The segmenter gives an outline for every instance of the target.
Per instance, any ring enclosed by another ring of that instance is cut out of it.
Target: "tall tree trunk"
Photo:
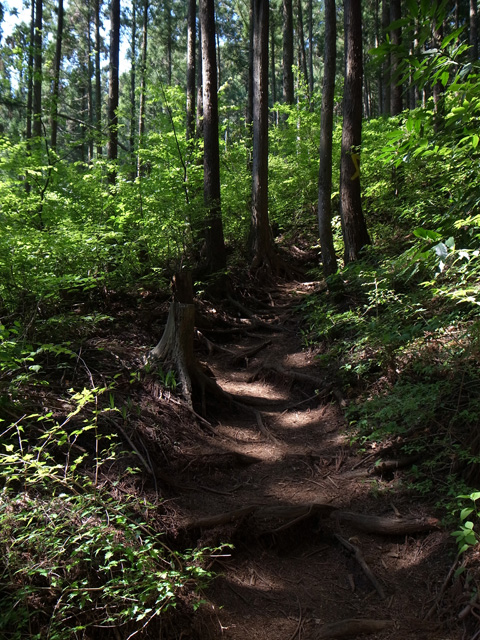
[[[270,8],[269,22],[270,28],[270,50],[271,72],[271,101],[272,105],[276,103],[277,99],[276,76],[276,60],[275,55],[276,51],[275,44],[275,16],[271,6]],[[253,97],[253,32],[250,40],[251,48],[252,64],[250,68],[252,69],[251,77],[252,89],[252,99]],[[253,0],[251,0],[252,10],[252,21],[253,19]],[[253,102],[252,104],[252,111],[253,109]]]
[[[320,160],[318,198],[318,215],[319,235],[324,276],[328,277],[337,271],[337,263],[334,246],[331,222],[332,214],[331,198],[332,186],[332,152],[334,99],[336,67],[336,13],[335,0],[325,0],[325,38],[324,71],[322,94],[320,146]]]
[[[375,47],[379,47],[381,42],[380,33],[381,19],[379,14],[380,12],[380,5],[379,0],[375,0]],[[382,114],[383,94],[384,92],[382,68],[379,66],[377,75],[378,91],[378,104],[377,115]]]
[[[293,48],[293,19],[292,0],[283,0],[283,17],[284,21],[283,26],[283,99],[285,104],[293,104],[294,100],[294,86],[293,65],[294,61]]]
[[[94,151],[94,140],[91,132],[94,130],[94,115],[93,92],[92,80],[93,72],[92,44],[91,33],[92,16],[91,11],[91,0],[87,0],[87,77],[88,113],[88,120],[90,127],[88,134],[88,161],[92,163]]]
[[[101,85],[100,51],[101,44],[100,35],[100,16],[101,0],[95,0],[94,16],[95,38],[95,120],[97,143],[97,157],[101,157],[103,152],[102,145],[102,108]]]
[[[395,52],[392,55],[392,75],[391,98],[391,115],[396,115],[401,113],[403,108],[402,91],[402,87],[399,81],[398,75],[399,63],[399,54]],[[401,19],[401,0],[390,0],[390,17],[391,23]],[[399,47],[401,43],[401,27],[391,30],[391,41],[394,46]]]
[[[251,245],[253,257],[251,267],[253,271],[276,268],[276,258],[268,214],[268,72],[269,4],[268,0],[254,0],[254,94],[253,145],[252,188],[252,212]]]
[[[313,70],[313,0],[308,0],[308,4],[307,8],[308,14],[308,31],[309,53],[308,57],[309,81],[309,94],[312,98],[314,89]]]
[[[33,67],[34,63],[35,33],[35,0],[31,0],[31,11],[30,32],[28,56],[28,65],[27,76],[28,80],[27,93],[26,133],[26,137],[27,141],[31,141],[32,135],[33,100],[33,83],[34,71]]]
[[[478,60],[479,53],[478,38],[478,28],[477,5],[477,0],[470,0],[469,42],[471,49],[471,58],[474,62]]]
[[[34,47],[34,69],[33,92],[33,125],[32,132],[34,138],[40,138],[42,134],[42,62],[43,58],[42,43],[43,35],[42,31],[43,27],[43,0],[36,0],[35,11],[35,24]]]
[[[346,263],[356,260],[362,247],[371,243],[362,210],[360,180],[360,151],[362,128],[362,79],[363,75],[362,60],[362,23],[361,4],[360,0],[344,0],[345,62],[344,98],[343,103],[343,120],[341,156],[340,195],[340,210],[345,249],[344,259]]]
[[[200,16],[202,40],[203,119],[204,135],[204,202],[206,209],[205,239],[207,260],[206,269],[210,274],[224,269],[226,265],[226,259],[221,212],[220,191],[220,169],[218,125],[217,62],[216,58],[214,0],[200,0]]]
[[[187,83],[186,106],[186,140],[192,140],[195,135],[195,106],[196,74],[196,0],[189,0],[188,8],[187,27]]]
[[[120,0],[111,0],[110,11],[110,48],[109,71],[108,119],[108,134],[107,157],[110,162],[116,163],[118,156],[118,119],[119,89],[119,56],[120,34]],[[111,167],[108,178],[111,185],[116,183],[116,167]]]
[[[52,96],[51,129],[51,148],[56,151],[57,143],[58,122],[57,118],[58,110],[59,88],[60,70],[61,65],[62,49],[63,25],[64,17],[63,0],[58,0],[58,7],[56,45],[54,67],[54,74]]]
[[[130,97],[131,101],[130,110],[130,129],[129,146],[131,156],[133,160],[135,149],[136,112],[136,58],[137,56],[136,41],[137,36],[136,31],[136,0],[132,0],[132,14],[131,37],[131,58],[130,81]]]
[[[389,53],[384,61],[382,65],[383,83],[384,89],[382,99],[381,110],[382,114],[388,116],[390,115],[391,91],[391,84],[390,71],[391,57]],[[383,39],[384,41],[388,31],[388,27],[390,23],[390,11],[389,0],[382,0],[382,23]]]
[[[148,20],[149,0],[144,0],[143,7],[142,34],[141,66],[140,71],[140,86],[139,109],[138,142],[137,169],[137,175],[139,178],[142,174],[142,168],[141,151],[145,130],[145,118],[146,96],[146,69],[147,59],[148,37]]]
[[[201,22],[199,19],[198,28],[198,53],[197,76],[197,98],[196,121],[196,134],[198,138],[203,138],[203,74],[202,51],[202,29]]]
[[[297,14],[298,36],[299,64],[299,68],[301,69],[306,85],[309,86],[308,81],[308,76],[306,54],[305,40],[304,36],[303,21],[302,0],[297,0]]]
[[[165,20],[167,31],[167,40],[166,44],[167,56],[167,83],[170,87],[172,83],[172,16],[170,2],[165,0]]]

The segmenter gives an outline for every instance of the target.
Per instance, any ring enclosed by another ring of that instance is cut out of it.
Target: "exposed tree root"
[[[354,619],[347,619],[338,622],[324,625],[319,631],[318,639],[343,638],[354,637],[361,634],[370,634],[377,633],[393,625],[393,621],[388,620]]]
[[[386,599],[384,590],[382,586],[379,582],[366,562],[359,548],[355,545],[336,534],[335,537],[345,548],[353,554],[358,563],[373,586],[382,600]]]
[[[439,523],[438,519],[432,517],[422,518],[395,518],[380,516],[373,516],[338,510],[331,516],[339,522],[352,525],[356,529],[370,533],[382,535],[406,535],[428,531],[439,528]]]

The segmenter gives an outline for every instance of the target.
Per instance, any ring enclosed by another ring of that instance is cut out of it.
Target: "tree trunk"
[[[54,74],[52,96],[51,129],[51,148],[56,151],[57,143],[58,122],[57,119],[58,109],[59,87],[60,72],[62,52],[63,23],[64,17],[63,0],[58,0],[58,6],[57,29],[56,42],[56,46],[54,66]]]
[[[356,260],[362,247],[370,243],[369,237],[362,211],[360,180],[360,151],[362,127],[362,29],[361,4],[360,0],[344,0],[345,46],[345,70],[341,156],[340,197],[340,210],[345,249],[344,259],[346,263]]]
[[[214,0],[200,0],[200,15],[202,42],[203,115],[204,141],[204,203],[206,208],[205,237],[207,261],[206,267],[207,273],[213,273],[224,269],[226,265],[226,259],[221,212],[220,193],[220,165],[218,131],[218,104],[214,4]]]
[[[254,0],[254,68],[253,143],[252,192],[252,212],[251,245],[253,256],[251,267],[253,271],[264,269],[270,270],[275,267],[275,251],[268,216],[268,73],[269,5],[268,0]]]
[[[33,126],[32,130],[33,138],[39,139],[42,134],[42,62],[43,58],[42,45],[43,33],[42,29],[43,15],[43,0],[36,0],[35,7],[35,23],[34,46],[33,104]]]
[[[166,0],[164,5],[165,13],[165,21],[167,33],[166,52],[167,50],[167,85],[171,87],[172,81],[172,19],[170,2]]]
[[[90,128],[88,134],[88,161],[92,163],[94,152],[94,140],[91,133],[94,129],[94,116],[93,93],[92,79],[93,73],[92,42],[91,37],[91,25],[92,21],[91,6],[91,0],[87,0],[87,82],[88,108],[88,122]]]
[[[32,137],[32,127],[33,105],[33,82],[34,72],[33,68],[34,60],[35,36],[35,0],[31,0],[31,11],[30,32],[28,56],[28,61],[27,78],[28,76],[26,119],[26,137],[27,141],[30,141]],[[30,188],[27,182],[27,190]]]
[[[308,57],[309,81],[309,94],[312,99],[314,89],[313,70],[313,0],[308,0],[308,5],[307,9],[308,13],[308,31],[309,53]]]
[[[395,52],[392,55],[392,75],[391,98],[391,115],[397,115],[401,113],[403,108],[402,91],[402,86],[399,82],[398,73],[399,75],[399,54]],[[390,0],[390,20],[393,22],[401,19],[401,0]],[[398,27],[390,31],[392,45],[399,47],[401,43],[401,28]]]
[[[276,52],[275,43],[275,14],[270,6],[270,14],[269,18],[270,22],[270,47],[271,81],[271,101],[272,107],[277,101],[276,71],[276,60],[275,56]],[[251,69],[252,71],[250,76],[252,84],[252,99],[253,97],[253,30],[252,32],[251,46],[252,64]],[[253,4],[253,0],[251,0],[252,6]],[[252,109],[253,111],[253,104]]]
[[[196,0],[189,0],[188,8],[187,27],[187,83],[186,106],[186,140],[188,141],[193,139],[195,135],[195,100],[196,78]]]
[[[110,162],[115,165],[118,157],[118,119],[119,89],[119,55],[120,33],[120,0],[111,0],[110,11],[110,50],[109,73],[108,117],[108,134],[107,157]],[[116,180],[116,169],[113,165],[109,170],[108,179],[110,184],[115,184]]]
[[[386,116],[390,116],[391,89],[390,66],[391,60],[391,56],[387,55],[382,65],[383,85],[384,89],[382,97],[381,109],[381,113]],[[388,0],[382,0],[382,22],[383,40],[388,31],[388,27],[390,23],[390,10]]]
[[[298,36],[299,63],[299,67],[302,73],[307,87],[308,87],[308,76],[306,56],[305,38],[304,37],[303,21],[302,0],[297,0],[297,14]]]
[[[137,169],[137,177],[141,177],[142,173],[141,147],[142,147],[145,129],[146,86],[146,66],[147,58],[148,36],[148,18],[149,0],[144,0],[143,9],[142,34],[141,69],[140,70],[140,86],[139,109],[138,140]]]
[[[293,21],[292,0],[283,0],[283,16],[284,20],[283,29],[283,99],[285,104],[293,104],[294,100],[294,86],[293,65],[294,61],[293,48]]]
[[[437,81],[433,86],[434,118],[434,129],[437,133],[442,128],[444,117],[444,88],[441,81]],[[433,39],[435,48],[440,49],[443,38],[443,20],[441,20],[439,15],[441,6],[440,0],[435,0],[436,9],[435,14],[434,23],[432,26]]]
[[[249,38],[248,75],[247,98],[246,125],[249,130],[249,138],[251,135],[251,128],[253,121],[253,30],[254,0],[250,0],[249,9]]]
[[[470,0],[470,4],[469,39],[469,43],[471,47],[471,59],[476,62],[478,59],[479,54],[478,39],[478,28],[477,5],[477,0]]]
[[[101,45],[100,34],[100,14],[101,0],[95,0],[95,13],[94,17],[95,29],[95,121],[97,141],[97,157],[101,157],[103,152],[102,145],[102,137],[101,124],[102,116],[101,79],[100,56],[100,49]]]
[[[196,121],[196,136],[199,138],[203,138],[203,74],[202,51],[202,31],[201,22],[199,19],[198,28],[198,53],[197,76],[197,98]]]
[[[136,112],[136,59],[137,55],[136,44],[136,0],[132,0],[132,14],[131,37],[131,58],[130,81],[130,97],[131,101],[130,110],[130,129],[129,146],[131,158],[134,158],[135,146]]]
[[[328,277],[337,271],[337,263],[334,246],[331,222],[332,214],[331,198],[332,184],[332,153],[333,117],[336,65],[336,13],[335,0],[325,0],[325,38],[324,71],[322,94],[321,117],[319,187],[318,192],[318,214],[319,234],[324,277]]]

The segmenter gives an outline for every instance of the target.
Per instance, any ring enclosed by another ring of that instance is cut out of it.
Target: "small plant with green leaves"
[[[459,528],[450,534],[455,538],[457,545],[459,555],[476,545],[479,541],[479,536],[475,529],[480,524],[480,510],[476,503],[480,498],[480,492],[475,492],[458,496],[459,500],[468,500],[468,506],[461,508],[459,516]]]

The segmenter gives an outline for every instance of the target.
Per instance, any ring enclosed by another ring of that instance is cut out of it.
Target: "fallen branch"
[[[383,516],[377,516],[367,515],[338,510],[331,516],[339,522],[351,525],[357,529],[365,532],[383,535],[406,535],[428,531],[439,528],[439,520],[433,517],[417,518],[394,518]]]
[[[335,538],[348,550],[351,552],[369,580],[372,584],[382,600],[386,599],[385,598],[385,593],[381,585],[369,567],[364,558],[359,548],[355,545],[346,540],[339,535],[335,534]]]
[[[262,350],[273,343],[269,340],[259,345],[255,346],[232,358],[231,363],[233,365],[240,365],[243,361],[253,357]]]
[[[317,639],[344,638],[354,636],[361,634],[371,634],[379,632],[393,625],[393,621],[389,620],[357,619],[347,619],[338,622],[324,625],[320,630],[320,632]]]

